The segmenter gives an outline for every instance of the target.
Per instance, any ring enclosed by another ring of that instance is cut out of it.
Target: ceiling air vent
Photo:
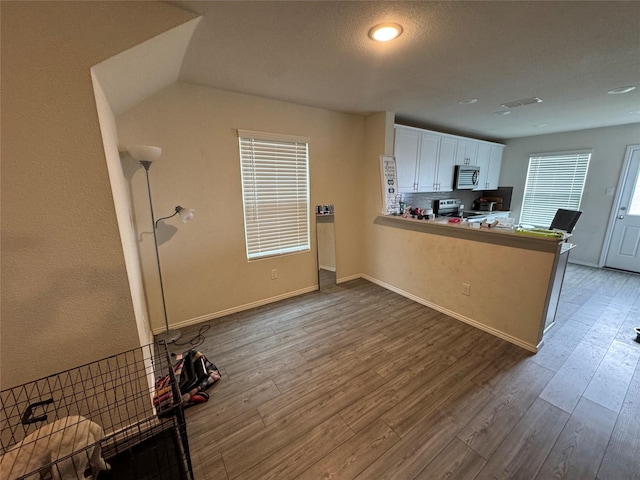
[[[501,104],[502,107],[510,109],[514,108],[533,104],[539,103],[543,102],[541,101],[543,100],[537,97],[533,97],[520,100],[505,103]]]

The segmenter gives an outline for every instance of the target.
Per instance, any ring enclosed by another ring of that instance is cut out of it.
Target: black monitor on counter
[[[582,213],[581,211],[570,210],[564,209],[558,209],[551,224],[550,229],[553,230],[561,230],[567,233],[571,233],[577,222]]]

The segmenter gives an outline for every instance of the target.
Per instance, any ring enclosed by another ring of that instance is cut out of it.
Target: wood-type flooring
[[[223,378],[210,389],[210,401],[187,409],[187,426],[196,480],[213,479],[376,479],[412,480],[417,479],[519,479],[640,480],[640,343],[635,342],[633,327],[640,326],[640,276],[569,264],[554,327],[548,333],[543,347],[536,355],[362,279],[211,321],[203,343],[197,347],[220,368]],[[197,334],[203,323],[183,330],[183,341]]]

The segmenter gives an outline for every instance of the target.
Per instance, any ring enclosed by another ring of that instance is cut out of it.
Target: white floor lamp
[[[165,323],[165,332],[155,336],[156,340],[163,341],[168,344],[176,342],[181,336],[180,330],[170,330],[168,319],[160,259],[158,245],[157,234],[158,222],[172,217],[178,214],[183,223],[190,221],[195,215],[195,210],[176,206],[173,214],[160,218],[156,221],[154,213],[149,176],[149,169],[153,161],[157,160],[160,156],[162,152],[162,148],[155,146],[140,145],[128,146],[127,149],[134,159],[136,159],[143,166],[145,170],[149,202],[153,228],[153,234],[162,301],[164,319]]]

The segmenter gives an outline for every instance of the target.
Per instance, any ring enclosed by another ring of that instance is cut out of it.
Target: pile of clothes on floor
[[[218,368],[200,352],[195,350],[190,350],[180,357],[173,366],[174,375],[178,384],[184,408],[206,402],[210,398],[206,390],[222,378]],[[169,408],[174,404],[170,374],[156,380],[154,396],[154,405],[161,411]]]

